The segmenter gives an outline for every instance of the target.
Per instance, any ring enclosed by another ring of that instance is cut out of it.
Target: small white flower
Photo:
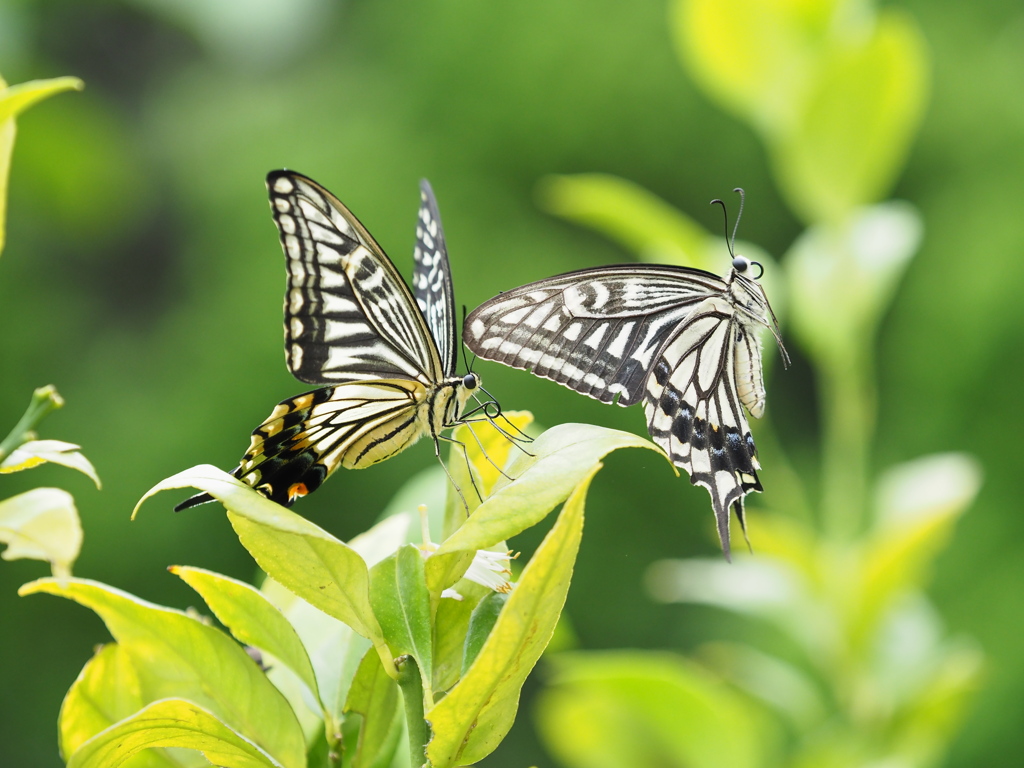
[[[516,585],[508,579],[513,575],[508,563],[518,557],[518,553],[514,554],[510,551],[499,552],[484,550],[477,550],[464,578],[500,593],[509,594]],[[423,524],[423,543],[418,547],[425,561],[436,552],[438,546],[430,541],[426,525],[426,506],[421,504],[419,510]],[[454,588],[448,588],[441,593],[441,597],[462,600],[462,596]]]

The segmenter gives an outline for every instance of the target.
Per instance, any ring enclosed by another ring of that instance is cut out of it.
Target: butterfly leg
[[[469,460],[465,444],[461,442],[440,434],[433,435],[435,450],[435,455],[445,472],[452,485],[458,494],[468,515],[469,512],[468,504],[461,488],[454,478],[440,455],[440,441],[448,442],[461,447],[467,466],[467,470],[475,493],[478,499],[482,501],[483,497],[476,483]]]

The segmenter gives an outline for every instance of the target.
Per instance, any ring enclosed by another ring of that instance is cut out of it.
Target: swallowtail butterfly
[[[412,293],[387,255],[356,217],[329,191],[302,174],[283,170],[271,172],[266,179],[272,212],[287,262],[287,287],[284,305],[285,347],[287,366],[299,380],[320,387],[281,402],[252,434],[250,447],[232,474],[265,496],[285,506],[316,489],[340,466],[357,470],[388,459],[429,434],[439,455],[440,432],[462,422],[467,401],[481,385],[477,374],[455,375],[457,345],[452,280],[438,207],[429,183],[422,180]],[[177,505],[176,511],[212,500],[207,494],[198,494]]]
[[[744,496],[751,491],[763,491],[756,472],[760,467],[744,409],[757,419],[763,415],[765,402],[759,333],[765,327],[774,334],[785,362],[789,363],[768,299],[750,268],[758,263],[734,255],[730,272],[724,278],[698,269],[646,264],[631,264],[585,269],[545,279],[500,294],[469,313],[464,326],[464,341],[476,355],[547,378],[603,402],[627,406],[643,401],[650,435],[692,479],[709,490],[724,554],[729,555],[729,509],[734,509],[745,535]]]

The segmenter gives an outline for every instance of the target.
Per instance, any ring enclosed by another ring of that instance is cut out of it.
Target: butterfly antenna
[[[735,221],[731,239],[732,243],[731,251],[734,249],[737,231],[744,208],[745,194],[743,188],[736,187],[733,191],[739,194],[741,199],[739,210]],[[762,268],[762,274],[763,272],[763,266]]]
[[[720,205],[723,211],[724,221],[724,234],[726,241],[728,250],[731,258],[735,258],[732,241],[730,240],[729,231],[727,207],[723,200],[717,198],[712,200],[710,204],[713,205],[717,204]]]
[[[472,363],[468,360],[466,352],[466,345],[462,343],[461,348],[463,361],[468,373],[472,373]],[[463,321],[462,326],[465,326],[467,315],[467,307],[464,303],[462,306]],[[475,354],[474,356],[474,363],[475,361]]]

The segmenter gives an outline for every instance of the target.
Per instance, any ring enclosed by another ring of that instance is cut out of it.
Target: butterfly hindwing
[[[601,267],[564,274],[505,292],[470,313],[464,327],[465,344],[480,357],[530,371],[599,400],[627,406],[640,401],[644,395],[644,384],[655,354],[677,326],[709,292],[723,292],[726,286],[720,277],[698,270],[669,269],[655,265],[634,265],[627,271],[620,267]]]
[[[426,398],[426,389],[414,380],[381,380],[345,383],[311,391],[282,401],[252,434],[251,444],[234,475],[271,499],[287,506],[296,499],[313,491],[340,466],[348,468],[364,468],[400,452],[418,439],[423,430],[421,405]]]
[[[749,492],[763,490],[755,472],[759,467],[754,443],[736,386],[737,332],[742,330],[729,303],[719,296],[705,300],[660,352],[646,384],[645,411],[651,436],[669,455],[673,463],[687,470],[692,483],[705,487],[711,496],[719,534],[725,553],[729,555],[729,509],[734,508],[744,528],[743,497]]]
[[[424,317],[437,346],[445,376],[454,375],[456,366],[457,342],[454,309],[454,293],[444,234],[437,203],[429,181],[421,180],[420,185],[421,202],[418,214],[414,258],[413,292],[418,306]]]
[[[273,171],[267,177],[272,212],[279,231],[288,266],[288,282],[285,303],[286,360],[293,374],[302,381],[319,385],[378,378],[410,378],[426,384],[443,376],[435,344],[406,284],[384,252],[358,220],[335,196],[309,178],[290,171]]]

